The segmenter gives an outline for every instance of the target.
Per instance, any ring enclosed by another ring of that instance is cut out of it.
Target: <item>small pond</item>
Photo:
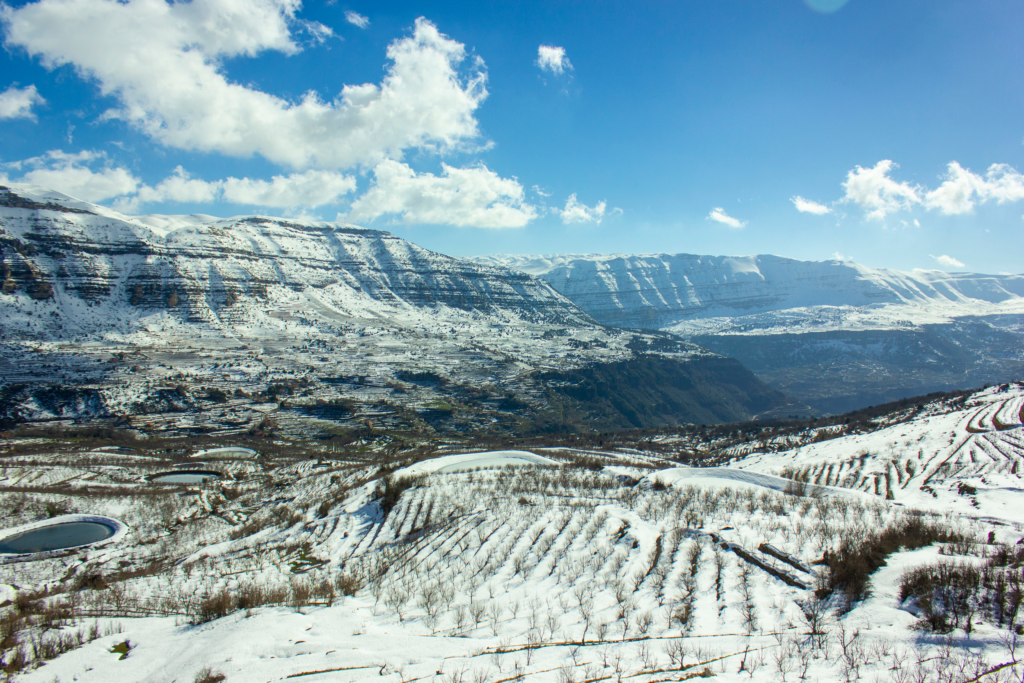
[[[152,483],[166,485],[189,485],[198,484],[213,479],[218,479],[222,476],[218,472],[206,470],[181,470],[179,471],[166,472],[153,475],[147,478]]]
[[[116,529],[112,526],[98,522],[88,521],[59,523],[30,530],[0,539],[0,553],[19,554],[42,552],[87,545],[109,538],[114,535]]]

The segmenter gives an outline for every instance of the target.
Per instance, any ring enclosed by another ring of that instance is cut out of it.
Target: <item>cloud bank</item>
[[[319,40],[332,33],[326,26],[297,20],[298,0],[196,0],[174,3],[150,0],[123,3],[106,0],[41,0],[18,8],[2,6],[6,46],[23,48],[52,69],[68,64],[121,104],[106,116],[126,121],[165,146],[244,157],[258,154],[273,162],[299,169],[311,167],[347,168],[399,157],[409,148],[443,151],[463,149],[480,135],[474,112],[487,96],[486,73],[481,60],[472,60],[466,73],[458,70],[467,57],[464,46],[440,33],[432,23],[420,17],[411,36],[393,41],[386,52],[390,64],[381,83],[345,86],[335,98],[326,102],[315,92],[307,92],[298,103],[228,80],[221,65],[225,59],[276,51],[291,55],[302,50],[291,30],[295,28]]]

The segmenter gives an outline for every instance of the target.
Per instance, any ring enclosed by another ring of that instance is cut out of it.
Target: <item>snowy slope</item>
[[[685,334],[754,334],[770,332],[840,329],[898,329],[913,325],[943,322],[962,315],[1024,314],[1024,277],[926,271],[903,272],[869,267],[847,261],[806,262],[770,255],[740,256],[706,256],[685,254],[613,255],[561,255],[541,256],[493,256],[476,258],[481,263],[510,266],[544,279],[597,320],[611,325],[668,329]]]
[[[220,331],[239,325],[273,326],[274,313],[305,308],[336,317],[410,316],[439,309],[548,323],[589,325],[592,321],[543,281],[503,267],[489,267],[431,252],[385,232],[347,225],[254,216],[218,219],[207,216],[128,216],[40,188],[0,189],[0,230],[4,331],[9,338],[55,339],[116,329],[127,334],[165,316]]]
[[[157,452],[151,462],[122,453],[39,453],[4,459],[0,480],[8,488],[35,482],[33,500],[0,495],[13,525],[54,499],[120,519],[131,529],[123,542],[59,557],[0,563],[0,583],[6,595],[52,589],[50,601],[78,611],[47,631],[31,626],[20,636],[35,644],[83,634],[84,643],[17,677],[23,682],[195,681],[206,666],[236,681],[537,681],[676,681],[705,676],[724,681],[946,681],[958,683],[1018,680],[1024,670],[1012,651],[1011,624],[993,619],[990,605],[976,603],[973,622],[944,635],[921,629],[919,606],[898,593],[904,572],[937,562],[982,566],[998,549],[1015,548],[1024,518],[1019,470],[1024,387],[1013,384],[880,416],[860,430],[823,439],[813,430],[781,440],[756,438],[741,447],[762,449],[700,476],[638,449],[595,453],[607,466],[581,468],[563,451],[460,452],[407,461],[391,475],[408,484],[388,511],[381,507],[379,468],[359,460],[235,460],[217,464],[225,479],[183,491],[146,491],[141,475],[168,465]],[[844,543],[857,544],[884,526],[912,519],[937,521],[970,536],[969,542],[894,552],[871,578],[869,594],[847,611],[841,598],[815,604],[813,589],[826,570],[816,561]],[[280,593],[267,604],[204,617],[199,602],[220,595],[250,595],[254,587]],[[827,490],[782,488],[780,475],[803,475]],[[73,590],[86,578],[109,578],[111,588]],[[356,594],[342,597],[336,589],[357,576]],[[810,632],[809,614],[824,607],[817,634]],[[88,494],[99,485],[109,487],[111,495]],[[1003,677],[984,673],[1004,664]]]

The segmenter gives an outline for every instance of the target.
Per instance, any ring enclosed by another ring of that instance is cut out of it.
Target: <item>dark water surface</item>
[[[111,537],[116,532],[113,527],[97,522],[70,522],[56,524],[28,531],[0,540],[0,553],[13,553],[18,554],[48,551],[89,544]]]

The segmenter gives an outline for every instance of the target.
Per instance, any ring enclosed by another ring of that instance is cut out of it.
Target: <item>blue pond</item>
[[[11,536],[0,540],[0,553],[20,554],[42,552],[90,544],[109,538],[114,535],[116,529],[106,524],[91,522],[70,522],[56,524],[35,529]]]
[[[210,479],[220,478],[220,473],[209,471],[180,471],[158,474],[150,477],[149,482],[157,484],[188,485],[201,483]]]

